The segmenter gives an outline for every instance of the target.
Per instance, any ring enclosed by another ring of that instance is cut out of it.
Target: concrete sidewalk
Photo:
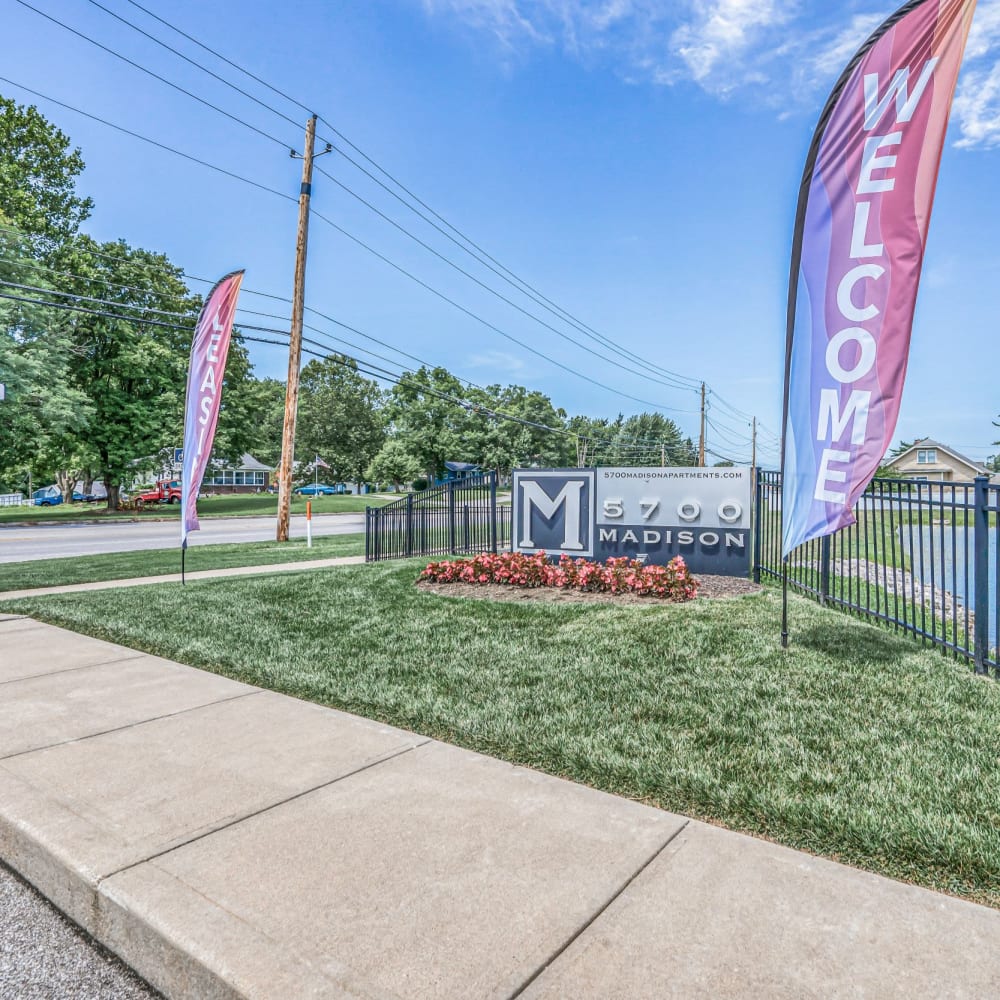
[[[273,564],[262,564],[240,567],[210,569],[185,573],[186,581],[292,572],[329,568],[338,566],[364,564],[365,556],[346,556],[322,559]],[[181,582],[181,573],[64,585],[50,587],[0,592],[0,601],[67,593],[112,589]]]
[[[992,997],[1000,991],[1000,913],[732,833],[411,734],[25,619],[0,620],[0,857],[169,998],[407,998]]]

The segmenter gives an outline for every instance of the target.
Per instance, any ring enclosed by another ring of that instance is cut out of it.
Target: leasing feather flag
[[[237,302],[244,271],[240,270],[227,275],[216,284],[207,298],[196,327],[192,344],[186,394],[181,509],[181,534],[182,550],[186,548],[188,532],[200,529],[196,506],[198,494],[211,451],[218,419],[224,374]]]
[[[797,545],[855,523],[852,509],[886,452],[895,430],[907,365],[911,328],[939,165],[957,79],[976,4],[974,0],[910,0],[876,30],[846,68],[825,107],[810,150],[800,192],[790,278],[783,425],[783,554],[787,556]]]

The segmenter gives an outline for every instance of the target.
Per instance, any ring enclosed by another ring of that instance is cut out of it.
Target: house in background
[[[923,482],[948,483],[970,483],[978,476],[994,477],[993,473],[983,465],[964,456],[944,444],[928,438],[917,441],[907,451],[884,463],[897,477]]]
[[[205,493],[255,493],[264,492],[270,483],[271,469],[248,454],[244,454],[238,464],[231,466],[210,462],[204,476],[201,489]],[[158,479],[180,479],[183,468],[183,449],[174,449],[173,460],[165,465]]]
[[[456,481],[460,481],[473,476],[477,476],[482,474],[482,470],[479,465],[472,463],[446,461],[444,464],[445,470],[444,477],[436,480],[435,485],[442,485]]]
[[[234,493],[256,493],[265,491],[269,484],[270,468],[256,460],[252,455],[244,454],[239,464],[234,466],[220,466],[211,464],[205,474],[202,487],[205,492]]]

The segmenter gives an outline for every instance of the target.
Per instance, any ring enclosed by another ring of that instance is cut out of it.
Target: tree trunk
[[[55,475],[56,480],[56,484],[61,491],[63,502],[67,503],[71,502],[77,476],[75,472],[71,470],[58,470]]]
[[[107,494],[107,511],[118,511],[120,508],[120,484],[110,482],[106,473],[105,476],[105,483]]]

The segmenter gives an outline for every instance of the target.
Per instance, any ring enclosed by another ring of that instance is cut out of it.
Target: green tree
[[[5,386],[5,400],[0,405],[0,475],[6,481],[19,484],[31,478],[37,483],[41,478],[51,481],[65,453],[92,421],[93,409],[86,394],[76,384],[71,373],[77,361],[72,335],[72,314],[25,302],[0,299],[0,380]],[[24,258],[28,244],[7,230],[0,230],[0,286],[31,284],[41,289],[47,286]],[[25,299],[48,299],[48,292],[31,293],[10,290]]]
[[[358,374],[356,362],[338,354],[325,359],[310,361],[302,371],[296,432],[296,452],[302,466],[310,464],[317,455],[330,466],[330,473],[336,480],[353,480],[360,486],[365,481],[366,471],[386,440],[385,419],[382,411],[383,395],[377,383]]]
[[[671,466],[684,467],[696,465],[697,454],[690,438],[685,438],[675,422],[659,413],[645,412],[625,418],[621,413],[612,421],[604,418],[574,417],[567,424],[578,440],[578,464],[585,466],[600,465],[646,467]]]
[[[88,395],[94,415],[77,442],[82,450],[95,456],[108,493],[108,509],[117,509],[121,484],[142,472],[163,449],[179,439],[191,338],[201,301],[189,294],[178,269],[164,255],[131,247],[123,241],[99,245],[85,236],[75,241],[71,259],[77,288],[102,287],[102,297],[112,303],[99,311],[120,314],[121,318],[80,314],[73,317],[74,384]]]
[[[75,187],[77,178],[85,167],[80,151],[71,148],[70,139],[42,116],[34,106],[19,106],[12,100],[0,96],[0,215],[25,234],[43,238],[43,252],[50,254],[57,251],[67,243],[90,214],[92,201],[77,195]]]
[[[280,457],[285,395],[285,384],[274,379],[255,379],[248,351],[238,329],[234,329],[223,381],[219,418],[213,448],[213,460],[220,465],[238,465],[244,454],[249,454],[265,464],[276,465]]]
[[[504,476],[517,466],[560,466],[574,461],[575,442],[565,427],[566,413],[555,408],[549,397],[538,391],[515,385],[504,387],[494,385],[486,388],[470,390],[466,395],[471,405],[466,426],[466,447],[473,460],[485,468],[495,468]]]
[[[403,484],[414,481],[421,472],[420,462],[408,452],[400,438],[388,438],[366,471],[366,480],[376,483],[392,483],[394,488],[398,492]]]
[[[473,443],[468,436],[469,415],[461,403],[464,391],[460,382],[444,368],[429,369],[422,367],[416,372],[404,374],[392,391],[387,409],[389,421],[405,450],[416,459],[430,481],[444,475],[446,461],[474,461]]]

